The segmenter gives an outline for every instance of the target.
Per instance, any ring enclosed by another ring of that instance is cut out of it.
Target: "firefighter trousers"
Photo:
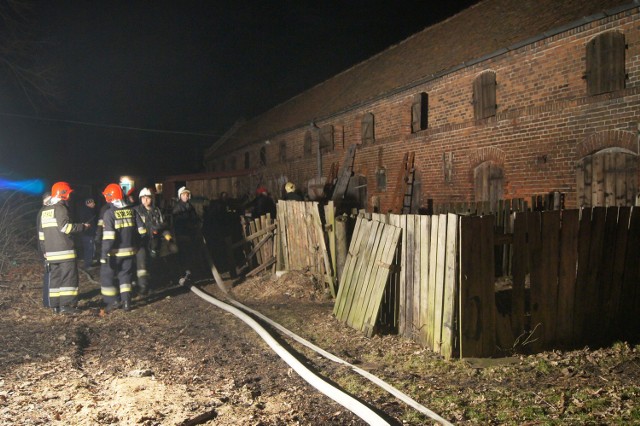
[[[51,308],[66,307],[75,307],[77,303],[78,293],[78,287],[79,279],[76,260],[72,260],[56,263],[49,263],[49,303]]]
[[[132,283],[135,272],[135,256],[119,257],[111,256],[107,258],[107,263],[102,263],[100,273],[101,293],[105,304],[110,305],[120,301],[125,302],[131,302]]]

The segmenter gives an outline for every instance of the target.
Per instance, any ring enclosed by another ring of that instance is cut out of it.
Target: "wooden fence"
[[[634,339],[638,338],[640,306],[640,209],[628,207],[598,207],[579,210],[519,213],[515,215],[513,239],[513,282],[511,290],[505,290],[505,297],[498,297],[503,306],[497,307],[494,301],[484,307],[494,310],[496,347],[509,351],[528,337],[528,348],[522,348],[534,353],[546,349],[608,344],[617,339]],[[485,356],[496,354],[487,348],[482,351]],[[489,276],[477,281],[488,281],[493,277]]]
[[[321,275],[330,287],[333,294],[335,294],[331,261],[327,249],[317,202],[287,201],[280,200],[277,204],[277,217],[280,252],[278,258],[278,270],[305,270]]]
[[[639,339],[640,324],[640,208],[610,207],[578,210],[561,210],[538,212],[520,212],[511,214],[512,232],[497,232],[495,216],[419,215],[366,215],[374,221],[386,223],[402,230],[401,241],[397,248],[383,295],[367,290],[360,278],[372,276],[351,271],[372,271],[380,261],[374,255],[382,240],[381,226],[365,225],[367,219],[359,219],[349,250],[348,265],[340,282],[339,293],[369,295],[366,303],[382,305],[377,320],[388,321],[397,326],[398,332],[447,357],[489,357],[521,352],[534,353],[544,350],[606,344],[618,339]],[[340,313],[350,310],[344,304],[363,303],[360,295],[344,299],[340,294],[335,307],[338,318],[348,323],[354,321]],[[496,265],[497,247],[507,247],[510,259],[510,275],[499,277],[502,271]],[[364,229],[376,229],[365,236],[360,235]],[[369,332],[370,328],[355,327]]]
[[[245,252],[246,266],[249,269],[245,276],[251,276],[271,267],[274,273],[277,256],[278,242],[278,236],[276,232],[277,227],[274,220],[269,215],[265,215],[245,222],[243,227],[245,236],[243,240],[233,245],[229,250],[233,250],[235,247],[244,246],[247,252]]]
[[[355,329],[364,331],[367,336],[371,336],[375,330],[384,291],[389,281],[389,273],[392,268],[401,232],[400,228],[376,221],[372,221],[362,218],[358,218],[342,276],[334,307],[334,313],[336,317]]]

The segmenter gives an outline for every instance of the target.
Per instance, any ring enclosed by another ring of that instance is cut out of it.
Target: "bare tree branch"
[[[59,92],[55,85],[55,69],[51,66],[44,65],[38,62],[39,56],[46,46],[37,40],[32,30],[33,24],[33,3],[26,0],[0,0],[0,75],[8,84],[12,84],[19,89],[34,110],[38,110],[41,104],[52,104],[59,99]]]

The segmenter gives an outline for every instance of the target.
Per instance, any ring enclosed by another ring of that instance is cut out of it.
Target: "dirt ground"
[[[81,272],[80,314],[75,316],[54,315],[41,306],[41,265],[34,263],[16,265],[4,276],[0,276],[0,425],[41,425],[356,425],[365,424],[346,409],[313,389],[268,347],[257,334],[242,321],[170,281],[144,299],[136,298],[133,311],[103,314],[98,284]],[[621,342],[604,349],[555,352],[493,360],[445,360],[407,340],[394,336],[375,336],[369,339],[339,323],[332,315],[332,302],[310,274],[292,272],[279,278],[266,275],[236,285],[230,290],[236,299],[333,354],[376,375],[451,422],[461,424],[640,424],[640,347]],[[348,369],[325,359],[288,338],[278,337],[301,360],[323,377],[380,412],[392,424],[422,425],[434,422]],[[197,286],[213,296],[225,297],[212,281],[202,281]]]

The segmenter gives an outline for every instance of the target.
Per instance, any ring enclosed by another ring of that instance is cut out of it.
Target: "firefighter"
[[[51,308],[49,296],[49,265],[46,259],[45,254],[41,247],[38,247],[41,249],[40,253],[44,264],[43,287],[43,306],[47,308]],[[43,206],[47,206],[50,205],[51,196],[51,192],[48,191],[43,194],[42,203]],[[39,229],[40,217],[40,213],[37,216],[37,229]]]
[[[172,211],[172,216],[175,236],[178,249],[178,261],[181,275],[185,270],[189,270],[194,277],[201,278],[206,274],[207,268],[205,267],[206,263],[203,258],[202,224],[199,216],[191,202],[191,191],[187,188],[183,186],[178,191],[178,201]]]
[[[91,226],[86,223],[71,223],[67,203],[72,190],[68,182],[57,182],[51,188],[51,198],[47,204],[43,205],[38,215],[37,225],[40,248],[44,255],[49,274],[49,304],[55,313],[68,314],[75,314],[79,312],[77,308],[78,288],[78,274],[75,248],[71,234],[80,233]]]
[[[140,236],[146,235],[146,229],[140,218],[131,207],[127,206],[124,198],[122,188],[118,185],[113,183],[108,185],[103,192],[106,201],[110,206],[105,212],[103,218],[102,252],[100,257],[101,269],[100,273],[101,291],[106,306],[105,311],[110,312],[122,306],[124,311],[131,311],[131,295],[133,278],[135,271],[135,256],[139,244]],[[117,278],[118,288],[114,285],[114,278]]]
[[[303,199],[301,195],[297,192],[296,191],[296,187],[294,183],[292,182],[287,182],[285,185],[285,195],[283,199],[286,201],[303,201]]]
[[[150,288],[150,270],[157,259],[159,255],[162,238],[169,243],[172,239],[171,234],[159,208],[153,204],[153,194],[149,188],[143,188],[139,194],[140,204],[133,208],[139,215],[145,226],[147,233],[143,239],[136,255],[136,262],[139,293],[144,296]]]

